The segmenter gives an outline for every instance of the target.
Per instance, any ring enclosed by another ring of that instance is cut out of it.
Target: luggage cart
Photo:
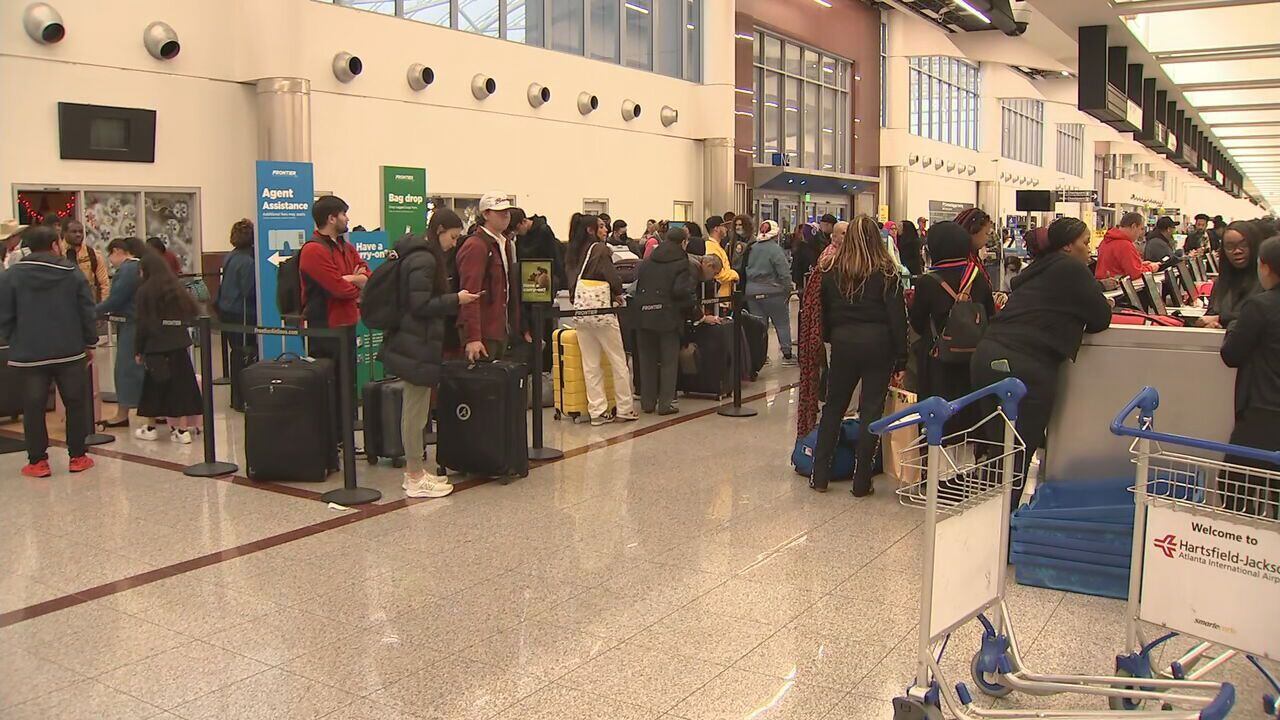
[[[1262,699],[1265,716],[1280,718],[1280,685],[1257,658],[1280,659],[1280,566],[1280,452],[1270,452],[1159,432],[1153,427],[1160,394],[1149,386],[1140,391],[1113,420],[1111,433],[1133,439],[1130,449],[1136,469],[1135,514],[1126,637],[1127,654],[1117,656],[1116,673],[1142,679],[1139,688],[1148,688],[1147,678],[1198,680],[1241,654],[1262,674],[1273,690]],[[1160,671],[1152,671],[1151,652],[1162,644],[1183,633],[1200,641]],[[1141,698],[1111,698],[1111,708],[1131,710],[1143,707]],[[1149,643],[1144,636],[1144,621],[1169,631]],[[1241,464],[1250,461],[1262,463],[1266,469]],[[1126,425],[1136,414],[1136,424]]]
[[[925,426],[921,439],[902,451],[902,466],[921,469],[921,481],[898,490],[900,503],[925,509],[920,615],[915,679],[904,695],[894,700],[894,720],[941,720],[944,708],[956,718],[1089,718],[1116,717],[1170,720],[1222,720],[1235,702],[1231,684],[1186,679],[1144,678],[1141,688],[1132,688],[1133,678],[1118,676],[1047,675],[1030,672],[1023,663],[1013,622],[1005,601],[1010,509],[1013,491],[1022,481],[1017,472],[1018,455],[1026,450],[1015,429],[1019,402],[1027,391],[1020,381],[1010,378],[950,402],[933,396],[870,425],[870,431],[879,435],[915,425]],[[1172,712],[1091,710],[1077,711],[983,708],[975,704],[965,682],[948,685],[940,662],[951,632],[976,619],[984,628],[981,646],[970,662],[972,677],[981,692],[998,698],[1016,690],[1035,695],[1074,693],[1141,702],[1152,700],[1183,710]],[[972,427],[944,437],[944,425],[956,412],[973,403],[994,396],[1000,407]]]

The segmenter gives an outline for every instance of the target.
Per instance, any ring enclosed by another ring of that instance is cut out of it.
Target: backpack
[[[396,255],[393,250],[387,254],[387,258],[370,276],[361,293],[361,319],[368,328],[390,332],[398,330],[404,314],[402,303],[404,298],[401,289],[401,263],[414,252],[425,251],[426,247],[419,247],[402,256]]]
[[[299,249],[278,265],[277,274],[276,301],[279,312],[282,318],[290,316],[300,316],[302,312],[300,257],[302,249]]]
[[[640,258],[625,247],[611,246],[611,258],[620,279],[625,286],[635,282]]]
[[[971,263],[966,268],[958,291],[952,288],[941,276],[934,274],[935,279],[954,301],[944,326],[940,333],[935,326],[933,356],[945,363],[969,363],[979,341],[984,333],[988,323],[986,308],[982,304],[971,300],[972,286],[979,273],[977,266]]]

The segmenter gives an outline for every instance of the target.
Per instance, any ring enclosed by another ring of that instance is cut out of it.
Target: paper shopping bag
[[[919,425],[914,425],[887,433],[882,440],[883,464],[885,474],[895,479],[904,486],[920,482],[921,468],[904,465],[904,452],[918,441],[920,434]],[[897,387],[890,387],[885,409],[885,416],[887,417],[917,402],[916,394]],[[914,456],[907,458],[910,463],[918,464]]]

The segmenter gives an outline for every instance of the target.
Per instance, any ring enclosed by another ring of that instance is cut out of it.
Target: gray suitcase
[[[403,403],[404,381],[394,378],[368,382],[362,389],[364,435],[366,458],[369,464],[376,464],[383,458],[391,460],[393,467],[405,467],[406,460],[401,429]],[[427,433],[424,426],[424,438]]]

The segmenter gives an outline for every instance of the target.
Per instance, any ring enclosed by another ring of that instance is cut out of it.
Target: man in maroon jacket
[[[500,360],[506,355],[511,341],[520,327],[520,306],[516,279],[519,275],[518,260],[514,246],[504,235],[510,222],[512,205],[504,194],[492,192],[484,195],[479,204],[481,223],[474,233],[462,242],[456,254],[459,288],[482,296],[478,301],[461,307],[458,322],[460,336],[468,360]]]
[[[368,266],[355,249],[343,236],[348,230],[347,203],[335,196],[323,196],[315,201],[312,212],[316,228],[312,238],[301,247],[299,261],[303,314],[308,328],[336,328],[356,325],[359,319],[359,297],[370,273]],[[311,338],[308,351],[315,357],[332,359],[336,364],[342,352],[346,352],[354,373],[355,349],[354,342],[344,348],[339,338]]]

